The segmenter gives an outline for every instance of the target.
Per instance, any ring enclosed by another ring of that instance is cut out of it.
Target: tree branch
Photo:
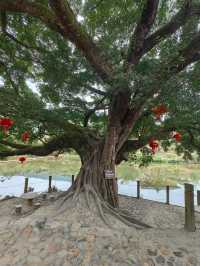
[[[48,8],[41,4],[28,2],[24,0],[1,0],[0,5],[0,11],[20,12],[25,13],[40,19],[44,23],[51,29],[62,35],[66,39],[70,40],[83,54],[100,77],[104,80],[108,81],[112,80],[113,71],[112,67],[104,57],[101,51],[97,47],[94,43],[91,38],[83,28],[78,22],[74,14],[67,1],[61,0],[49,0],[50,5],[52,10]]]
[[[0,144],[13,148],[18,149],[25,149],[30,147],[30,145],[21,144],[15,143],[8,141],[4,140],[0,140]]]
[[[130,43],[129,50],[128,48],[127,63],[125,67],[127,71],[132,63],[134,65],[138,63],[142,53],[146,36],[147,36],[155,20],[157,12],[159,1],[160,0],[146,0],[146,2],[143,9],[140,20],[137,25],[135,30],[131,38]]]
[[[146,145],[146,143],[141,142],[143,141],[137,140],[127,140],[124,144],[120,150],[117,154],[116,159],[116,163],[117,165],[121,163],[122,161],[126,161],[128,160],[128,156],[130,152],[132,152],[136,151]]]
[[[146,146],[151,138],[156,138],[154,139],[161,140],[166,139],[166,136],[172,131],[176,129],[176,127],[175,126],[171,126],[167,128],[160,128],[160,130],[156,130],[156,131],[151,133],[151,135],[146,136],[142,136],[138,139],[132,140],[127,140],[120,149],[117,155],[116,162],[116,164],[118,164],[122,162],[124,160],[128,160],[128,155],[130,152],[134,152]]]
[[[187,66],[200,60],[200,31],[191,41],[187,46],[183,48],[178,50],[178,55],[177,55],[169,61],[167,62],[162,62],[161,61],[160,66],[157,67],[158,71],[157,73],[154,73],[154,82],[152,82],[151,86],[152,90],[151,88],[148,93],[144,94],[143,95],[142,100],[144,105],[155,93],[160,93],[161,91],[160,89],[166,81],[167,82],[173,76],[177,74],[186,68]]]
[[[5,11],[1,11],[0,13],[1,23],[2,33],[17,44],[27,49],[31,50],[35,50],[39,52],[44,52],[44,50],[37,47],[30,46],[23,42],[19,40],[7,31],[7,16]]]
[[[108,94],[108,93],[95,88],[91,86],[87,86],[86,89],[91,92],[94,93],[104,96],[107,96]]]
[[[137,55],[137,62],[138,64],[140,58],[163,40],[170,36],[174,33],[182,26],[187,23],[187,22],[191,17],[200,15],[200,4],[191,4],[191,0],[187,0],[186,3],[177,14],[172,17],[171,21],[166,24],[144,40],[143,47],[139,52]]]
[[[19,155],[26,155],[45,156],[50,154],[55,151],[72,148],[73,149],[78,153],[82,160],[83,161],[86,156],[92,151],[94,143],[98,140],[96,139],[92,139],[92,135],[87,133],[87,131],[83,130],[82,131],[78,130],[74,130],[74,127],[73,129],[69,129],[67,133],[66,133],[61,136],[51,139],[46,143],[39,145],[33,146],[20,144],[2,140],[0,144],[4,145],[7,147],[15,148],[13,149],[2,151],[0,151],[0,157],[5,157]]]
[[[103,97],[102,99],[97,102],[95,107],[92,109],[88,110],[88,111],[85,115],[84,121],[83,124],[84,127],[87,127],[90,117],[101,107],[102,110],[102,104],[104,101],[106,97]]]
[[[186,47],[178,51],[178,56],[171,60],[166,68],[166,74],[169,74],[166,76],[169,76],[173,74],[176,74],[180,72],[186,67],[192,63],[196,62],[196,61],[200,60],[200,31],[191,41]]]
[[[64,0],[49,0],[50,5],[52,9],[55,13],[58,19],[62,26],[66,37],[81,51],[99,75],[103,80],[112,80],[112,74],[113,70],[111,64],[109,64],[107,58],[106,60],[103,54],[98,48],[95,44],[92,39],[78,22],[68,2]]]

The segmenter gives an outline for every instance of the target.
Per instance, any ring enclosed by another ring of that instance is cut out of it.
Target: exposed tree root
[[[104,222],[107,226],[112,227],[108,220],[106,218],[103,212],[103,211],[100,199],[99,198],[94,189],[88,185],[86,185],[85,188],[85,193],[88,194],[87,198],[88,197],[89,198],[89,193],[91,193],[97,206],[100,216]]]
[[[74,193],[73,191],[69,191],[69,192],[64,195],[63,194],[64,198],[61,203],[60,206],[60,207],[63,206],[64,203],[71,197],[73,197]]]
[[[58,207],[62,207],[65,202],[70,198],[72,197],[74,202],[78,199],[81,193],[83,193],[88,208],[92,211],[92,208],[91,203],[92,205],[91,196],[94,201],[97,207],[98,214],[105,224],[111,228],[113,228],[113,227],[106,216],[106,214],[111,215],[122,222],[128,226],[134,227],[138,229],[148,228],[152,227],[134,218],[132,214],[125,210],[118,208],[114,208],[110,205],[104,200],[103,200],[101,196],[99,196],[92,186],[88,185],[84,185],[79,191],[79,192],[71,190],[62,195],[61,197],[65,197],[64,198]],[[63,208],[61,213],[64,211]]]

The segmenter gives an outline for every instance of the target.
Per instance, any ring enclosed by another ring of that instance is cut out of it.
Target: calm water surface
[[[23,193],[24,181],[24,176],[2,177],[0,175],[0,197],[3,197],[7,195],[12,195],[19,196]],[[166,202],[166,189],[145,188],[141,188],[141,197],[145,199],[153,200],[161,202]],[[48,187],[48,175],[42,175],[33,177],[35,176],[29,178],[29,186],[33,187],[35,192],[39,192],[46,191]],[[118,180],[118,190],[120,194],[136,197],[137,190],[136,181],[126,181]],[[179,185],[178,188],[170,188],[170,203],[176,205],[184,206],[184,189],[183,185]],[[54,185],[60,190],[65,190],[70,187],[71,183],[71,176],[55,176],[53,178],[52,185]],[[200,190],[200,183],[195,183],[194,186],[195,192],[194,190],[195,198],[195,206],[196,204],[196,194],[197,190]]]

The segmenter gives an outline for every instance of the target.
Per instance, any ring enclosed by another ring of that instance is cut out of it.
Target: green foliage
[[[163,40],[143,57],[139,64],[130,72],[128,76],[124,77],[123,67],[127,52],[130,38],[140,17],[145,1],[119,0],[75,0],[69,1],[81,24],[92,37],[96,44],[112,63],[115,67],[116,78],[113,84],[107,84],[99,79],[83,55],[71,43],[66,41],[61,35],[48,28],[40,20],[22,13],[7,13],[7,31],[15,37],[19,42],[14,41],[2,32],[0,34],[0,80],[3,84],[0,88],[0,117],[10,117],[16,121],[11,133],[11,140],[16,139],[20,141],[21,134],[26,130],[31,131],[31,142],[59,135],[65,131],[67,122],[83,126],[85,115],[99,105],[99,101],[103,102],[90,117],[88,127],[93,130],[99,135],[104,135],[108,120],[107,112],[110,101],[110,97],[97,94],[94,89],[108,94],[117,87],[129,87],[132,96],[131,108],[137,108],[140,102],[145,102],[144,111],[130,136],[140,140],[147,144],[150,137],[154,137],[161,141],[161,146],[166,150],[175,143],[170,137],[170,132],[177,129],[182,135],[182,143],[176,143],[176,150],[178,154],[182,154],[185,159],[190,159],[194,151],[200,156],[200,139],[199,135],[200,127],[200,62],[196,63],[187,68],[179,74],[165,80],[165,71],[170,62],[177,63],[176,59],[181,49],[186,47],[194,36],[198,33],[197,26],[200,18],[194,16],[189,22],[184,25],[170,37]],[[151,33],[168,22],[176,10],[180,9],[184,1],[161,0],[160,2],[156,20],[152,28]],[[152,113],[151,108],[161,103],[165,104],[170,111],[162,122],[158,123]],[[138,155],[131,155],[133,162],[137,161],[141,166],[145,166],[152,162],[152,157],[147,148],[143,148]],[[148,99],[149,92],[155,84],[159,88],[154,96]],[[48,0],[30,1],[36,2],[44,7],[48,7]],[[0,150],[6,150],[5,146],[0,146]]]
[[[132,164],[138,164],[140,168],[141,167],[147,167],[152,161],[153,163],[153,158],[152,153],[150,149],[146,147],[142,148],[139,152],[135,153],[130,153],[129,156],[129,162]]]

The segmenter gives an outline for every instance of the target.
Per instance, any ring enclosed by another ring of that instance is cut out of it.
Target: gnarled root
[[[95,203],[96,204],[98,213],[101,218],[105,224],[111,228],[113,228],[113,227],[106,216],[106,214],[111,215],[122,222],[128,226],[134,227],[138,229],[148,228],[152,227],[134,218],[132,214],[125,210],[118,208],[114,208],[110,205],[99,195],[97,193],[93,187],[87,184],[85,184],[78,192],[72,191],[72,190],[67,192],[64,196],[64,198],[61,203],[60,208],[68,199],[72,197],[74,201],[78,200],[80,194],[83,193],[88,208],[92,211],[91,201],[91,197]],[[62,212],[64,211],[62,208]]]

